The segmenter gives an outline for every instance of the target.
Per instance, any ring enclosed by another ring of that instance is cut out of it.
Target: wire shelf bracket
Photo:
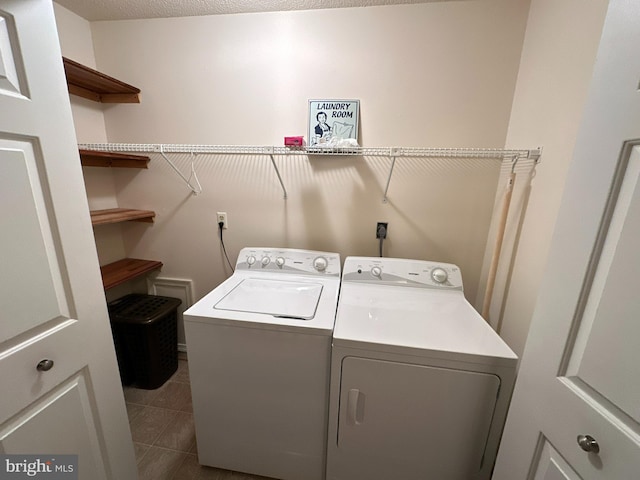
[[[271,160],[272,164],[282,188],[283,192],[283,196],[286,201],[287,197],[287,192],[285,186],[274,158],[274,154],[270,152],[269,156]]]

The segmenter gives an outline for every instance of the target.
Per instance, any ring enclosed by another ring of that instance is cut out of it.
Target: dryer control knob
[[[255,256],[252,255],[247,258],[246,263],[250,266],[254,264],[255,264],[256,260]]]
[[[267,266],[270,263],[271,259],[269,257],[265,256],[261,258],[261,263],[263,267]]]
[[[285,259],[282,257],[277,257],[275,261],[277,266],[280,267],[282,267],[285,263]]]
[[[444,269],[440,268],[436,268],[432,270],[431,275],[432,278],[436,283],[441,284],[447,281],[448,277],[447,273]]]
[[[319,256],[320,257],[316,257],[313,261],[313,266],[317,271],[321,272],[325,271],[328,266],[328,261],[325,257]]]
[[[371,268],[371,275],[373,275],[375,277],[380,278],[382,274],[382,270],[379,266],[375,266]]]

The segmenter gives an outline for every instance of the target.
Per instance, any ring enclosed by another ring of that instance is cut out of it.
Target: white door
[[[637,480],[640,476],[640,301],[640,93],[640,3],[636,0],[612,0],[609,7],[591,86],[554,236],[545,279],[532,324],[494,473],[493,480]]]
[[[51,0],[0,0],[0,380],[2,387],[0,398],[0,454],[78,455],[80,478],[89,480],[108,479],[127,480],[137,478],[135,459],[117,367],[93,238],[52,7]]]

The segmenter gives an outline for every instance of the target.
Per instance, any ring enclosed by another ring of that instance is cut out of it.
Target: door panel
[[[0,94],[16,96],[14,95],[20,95],[22,91],[19,72],[24,76],[21,66],[20,58],[14,55],[15,35],[15,27],[12,17],[0,12]]]
[[[78,455],[78,466],[83,478],[89,478],[97,480],[106,479],[106,467],[100,442],[101,432],[98,432],[95,422],[95,413],[92,407],[95,401],[90,390],[87,386],[86,371],[82,371],[42,397],[3,425],[0,435],[0,451],[7,454],[41,454],[45,452],[57,455],[67,454]],[[55,432],[58,440],[53,451],[46,432]]]
[[[68,315],[63,293],[62,278],[53,240],[39,173],[40,169],[36,161],[33,145],[29,142],[0,139],[0,189],[3,193],[3,200],[0,204],[0,216],[3,228],[7,233],[0,256],[1,268],[4,274],[0,278],[0,302],[3,306],[3,316],[11,320],[3,322],[0,332],[0,342],[13,337],[49,320]]]
[[[539,460],[534,472],[533,480],[582,480],[573,470],[553,447],[549,442],[545,440],[542,447]]]
[[[640,237],[640,147],[635,147],[632,151],[614,208],[606,237],[582,318],[571,360],[566,375],[571,377],[575,376],[633,419],[636,424],[640,421],[640,371],[637,367],[637,345],[625,339],[640,338],[640,303],[638,296],[638,287],[635,279],[640,269],[640,255],[637,250]]]

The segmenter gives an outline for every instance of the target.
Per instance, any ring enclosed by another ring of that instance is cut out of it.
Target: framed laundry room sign
[[[353,139],[357,142],[359,116],[359,100],[309,100],[309,112],[308,145],[312,147],[325,147],[329,148],[343,146],[340,142],[349,139]]]

